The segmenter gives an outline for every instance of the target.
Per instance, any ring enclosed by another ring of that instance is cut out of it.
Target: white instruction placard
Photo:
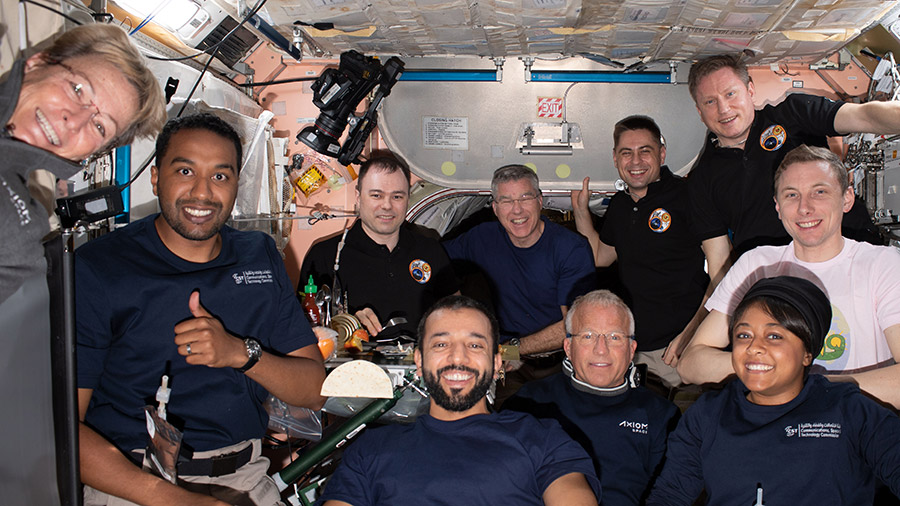
[[[468,150],[468,117],[443,117],[423,116],[423,147],[427,149],[445,149]]]

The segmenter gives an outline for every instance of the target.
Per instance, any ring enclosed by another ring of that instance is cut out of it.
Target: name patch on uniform
[[[425,261],[420,259],[414,259],[409,265],[409,272],[411,276],[417,283],[424,284],[428,282],[432,274],[431,266]]]
[[[786,138],[786,130],[780,125],[771,125],[763,131],[760,137],[760,146],[767,151],[775,151],[782,147]]]
[[[800,423],[796,425],[789,425],[784,428],[786,437],[791,438],[839,438],[841,435],[841,423],[819,422],[808,422],[806,423]]]
[[[671,216],[664,208],[656,208],[651,214],[648,221],[648,225],[651,230],[657,233],[663,233],[670,227],[672,220]]]
[[[274,283],[274,278],[271,270],[265,269],[267,270],[245,271],[233,273],[232,276],[236,285],[263,284],[270,283]]]
[[[619,423],[619,427],[630,429],[633,433],[646,434],[648,433],[649,423],[637,422],[624,420]]]
[[[10,201],[18,214],[20,226],[27,226],[31,221],[30,214],[25,201],[17,194],[13,190],[8,184],[6,180],[0,177],[0,183],[8,192]]]

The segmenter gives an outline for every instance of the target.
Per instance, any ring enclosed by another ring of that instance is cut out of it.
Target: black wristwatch
[[[246,338],[244,342],[246,349],[248,360],[242,367],[235,369],[239,372],[244,373],[255,365],[261,357],[262,351],[260,343],[256,339],[250,338]]]

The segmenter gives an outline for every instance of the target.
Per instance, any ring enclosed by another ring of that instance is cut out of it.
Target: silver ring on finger
[[[186,346],[187,355],[191,355],[192,354],[191,345],[189,342]]]

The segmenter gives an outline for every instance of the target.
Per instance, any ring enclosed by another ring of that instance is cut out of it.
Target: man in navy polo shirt
[[[152,190],[158,196],[161,212],[84,245],[76,253],[76,297],[81,476],[85,484],[85,504],[242,504],[273,505],[281,501],[275,484],[267,477],[268,460],[260,455],[260,441],[269,420],[262,404],[269,392],[290,404],[318,409],[325,400],[318,394],[325,374],[315,338],[302,312],[273,241],[259,232],[240,232],[224,225],[235,202],[242,148],[238,134],[224,121],[207,114],[174,119],[166,125],[156,143],[156,166],[151,169]],[[183,432],[183,448],[194,451],[191,459],[178,463],[178,487],[139,468],[152,424],[145,421],[144,406],[152,402],[163,375],[169,375],[171,392],[167,418]]]
[[[500,325],[501,342],[523,356],[543,354],[560,350],[565,336],[563,321],[568,307],[576,297],[595,288],[596,281],[595,270],[592,264],[590,247],[584,238],[541,215],[543,201],[538,178],[534,170],[522,165],[508,165],[495,170],[491,181],[492,209],[498,220],[480,224],[461,235],[443,243],[452,261],[472,264],[485,276],[490,286]],[[505,385],[498,394],[498,404],[525,382],[559,371],[561,357],[554,356],[547,360],[526,358],[522,366],[506,377]],[[506,370],[516,367],[506,364]]]

